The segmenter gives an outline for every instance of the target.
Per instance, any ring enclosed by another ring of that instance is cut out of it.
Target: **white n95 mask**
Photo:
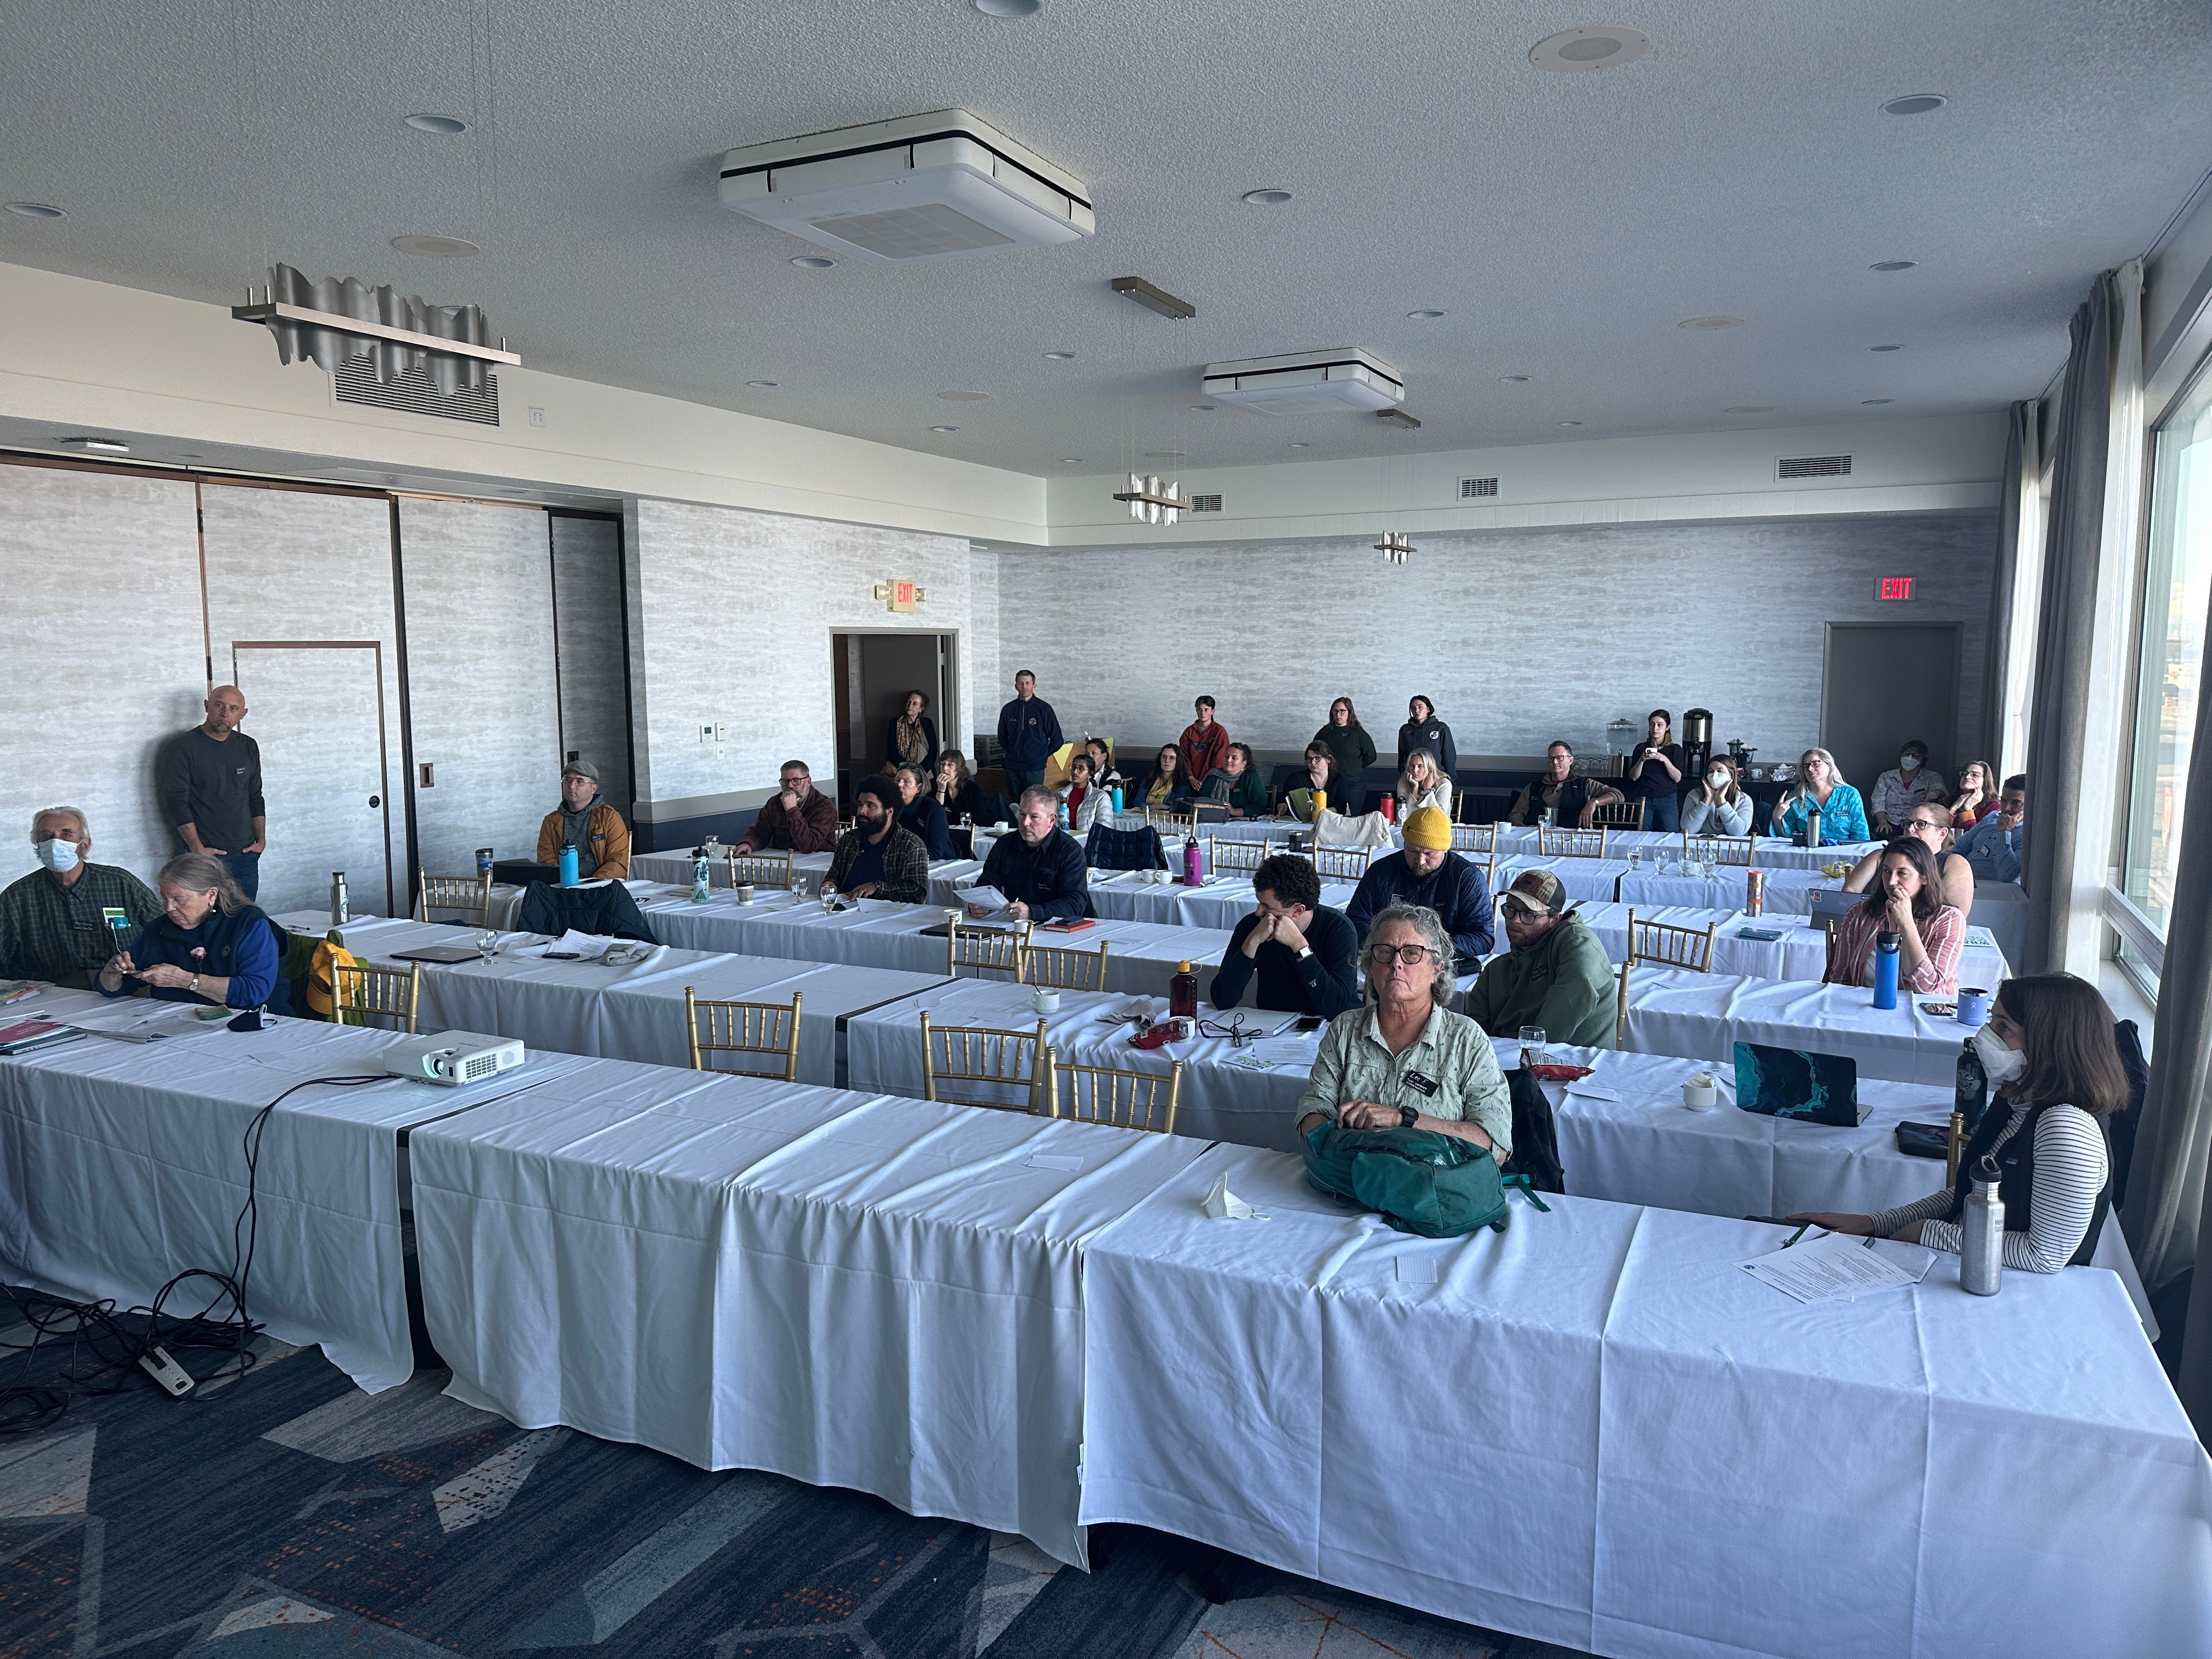
[[[2026,1068],[2025,1053],[2009,1047],[1994,1035],[1986,1025],[1974,1032],[1972,1040],[1987,1078],[1993,1085],[2001,1085],[2016,1077]]]

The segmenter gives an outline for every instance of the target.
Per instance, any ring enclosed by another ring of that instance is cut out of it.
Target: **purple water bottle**
[[[1185,884],[1194,887],[1200,886],[1203,879],[1200,853],[1195,836],[1187,839],[1183,854]]]

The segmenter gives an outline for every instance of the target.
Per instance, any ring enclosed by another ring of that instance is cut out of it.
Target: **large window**
[[[2179,848],[2192,744],[2197,731],[2208,614],[2212,609],[2212,372],[2205,372],[2157,436],[2154,485],[2144,594],[2140,677],[2126,841],[2124,891],[2165,935],[2172,906],[2174,861]]]

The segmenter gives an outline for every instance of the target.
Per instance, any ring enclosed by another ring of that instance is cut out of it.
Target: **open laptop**
[[[1845,892],[1838,889],[1814,889],[1809,895],[1810,914],[1816,926],[1820,918],[1827,917],[1839,921],[1851,909],[1864,902],[1866,895],[1862,892]]]
[[[1868,1109],[1856,1099],[1856,1061],[1847,1056],[1737,1042],[1734,1046],[1736,1103],[1744,1111],[1838,1127],[1856,1127],[1863,1121]]]

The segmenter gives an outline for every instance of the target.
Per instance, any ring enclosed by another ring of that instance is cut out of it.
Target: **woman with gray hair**
[[[1444,1006],[1454,994],[1452,941],[1439,915],[1426,907],[1401,904],[1384,908],[1373,919],[1364,954],[1367,978],[1365,1004],[1335,1017],[1325,1033],[1297,1109],[1301,1138],[1328,1123],[1363,1129],[1413,1127],[1454,1135],[1492,1150],[1500,1164],[1510,1155],[1512,1121],[1510,1091],[1486,1035],[1474,1022]]]
[[[156,880],[164,914],[143,927],[98,975],[97,988],[105,997],[123,997],[143,984],[155,999],[246,1009],[264,1006],[277,1013],[289,1012],[288,991],[280,972],[283,951],[281,930],[243,895],[220,858],[206,854],[185,854],[163,865]]]

